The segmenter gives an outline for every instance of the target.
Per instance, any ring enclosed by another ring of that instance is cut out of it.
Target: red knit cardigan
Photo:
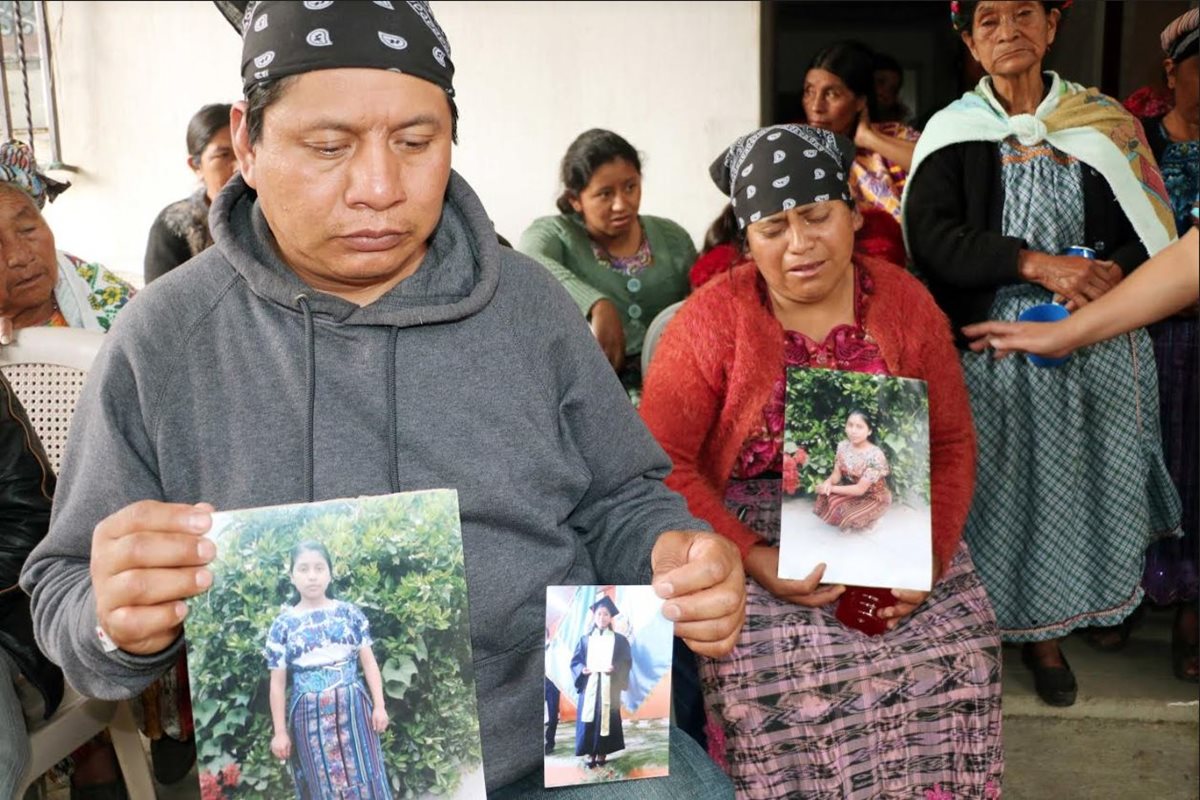
[[[663,332],[644,383],[640,414],[675,466],[665,483],[685,496],[692,514],[705,520],[738,546],[743,556],[762,539],[725,509],[724,494],[739,450],[756,425],[785,364],[783,327],[761,302],[756,287],[756,266],[750,262],[710,281],[687,300]],[[947,319],[922,284],[903,269],[870,256],[854,255],[854,263],[869,274],[875,288],[866,305],[864,328],[878,345],[891,375],[926,380],[929,395],[933,547],[940,566],[948,565],[958,545],[972,497],[975,466],[975,436],[965,384]]]

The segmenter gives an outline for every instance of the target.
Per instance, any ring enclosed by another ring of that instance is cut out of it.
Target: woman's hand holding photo
[[[930,593],[924,591],[897,589],[892,589],[891,593],[896,597],[898,602],[891,606],[880,609],[878,613],[880,618],[887,620],[887,627],[889,631],[895,628],[903,618],[910,614],[926,600]]]
[[[756,545],[749,552],[744,562],[745,571],[762,587],[781,600],[809,607],[820,607],[828,605],[837,600],[846,589],[841,585],[824,585],[819,582],[824,573],[826,564],[818,564],[808,576],[801,580],[782,579],[778,577],[779,565],[779,550],[778,546]]]

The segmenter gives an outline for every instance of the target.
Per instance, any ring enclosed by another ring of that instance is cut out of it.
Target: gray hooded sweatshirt
[[[48,536],[27,560],[21,584],[31,595],[38,643],[81,693],[102,698],[131,698],[175,661],[181,642],[152,657],[104,652],[98,641],[89,560],[93,527],[104,517],[138,499],[212,503],[218,510],[445,487],[459,494],[486,783],[491,790],[541,767],[545,586],[650,582],[650,551],[658,533],[673,529],[707,529],[662,482],[671,464],[640,421],[573,302],[543,266],[501,245],[477,196],[462,178],[452,173],[441,219],[419,270],[366,308],[314,291],[280,261],[254,193],[237,177],[219,195],[210,214],[215,246],[149,286],[123,310],[94,364],[75,413]]]

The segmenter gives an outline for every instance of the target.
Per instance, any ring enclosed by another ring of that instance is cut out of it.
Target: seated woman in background
[[[639,214],[642,184],[641,163],[637,152],[625,139],[610,131],[594,128],[580,135],[569,147],[561,163],[562,193],[557,202],[560,214],[535,220],[521,237],[517,249],[543,263],[564,286],[587,317],[600,346],[635,400],[641,388],[640,352],[647,326],[662,309],[684,298],[688,291],[688,271],[696,259],[695,247],[686,230],[668,219]]]
[[[839,443],[836,450],[835,465],[832,475],[819,485],[813,511],[822,520],[843,530],[866,530],[885,514],[893,501],[885,479],[890,470],[884,451],[870,440],[874,428],[866,412],[855,409],[848,415],[845,428],[847,438]]]
[[[0,294],[0,344],[8,344],[15,329],[39,326],[71,327],[106,332],[117,313],[134,294],[133,288],[101,265],[87,262],[56,248],[54,236],[40,210],[70,185],[55,181],[38,172],[32,151],[25,143],[10,141],[0,146],[0,264],[3,288]]]
[[[848,171],[853,198],[864,206],[884,210],[899,223],[901,199],[919,132],[900,122],[879,123],[874,81],[875,56],[871,50],[856,41],[834,43],[818,52],[807,67],[804,84],[803,107],[807,124],[842,135],[854,141],[858,153]],[[900,232],[897,227],[894,234],[899,238]]]
[[[785,125],[763,129],[737,140],[709,170],[718,186],[732,200],[742,233],[740,246],[752,258],[691,295],[665,330],[648,373],[640,413],[675,465],[666,483],[686,497],[690,511],[739,546],[748,578],[746,622],[733,653],[722,660],[700,659],[707,710],[725,741],[711,741],[710,752],[727,763],[739,798],[822,797],[923,797],[932,793],[981,798],[998,796],[1004,760],[1000,737],[1000,649],[991,608],[961,535],[974,483],[974,437],[966,392],[946,319],[919,281],[901,268],[853,251],[854,233],[861,222],[846,179],[855,148],[846,138],[807,126]],[[893,591],[895,602],[877,611],[890,630],[875,638],[841,625],[834,608],[845,587],[820,585],[823,564],[802,581],[778,579],[785,369],[807,366],[920,378],[928,383],[933,519],[933,592]]]
[[[20,142],[12,141],[0,146],[0,293],[0,345],[9,343],[15,329],[40,326],[72,327],[107,333],[118,313],[135,294],[133,287],[99,264],[88,262],[57,249],[54,235],[40,210],[70,185],[57,182],[38,172],[31,148]],[[146,690],[142,703],[134,703],[141,727],[150,738],[156,776],[164,784],[180,780],[194,761],[190,707],[183,656],[175,668]],[[117,796],[122,792],[111,745],[102,738],[83,745],[75,754],[74,792],[76,796]]]
[[[144,262],[144,279],[147,284],[200,253],[214,242],[208,227],[209,205],[236,171],[237,163],[233,152],[229,122],[230,104],[210,104],[201,108],[189,121],[186,137],[188,165],[202,183],[191,196],[173,203],[162,210],[151,226]]]

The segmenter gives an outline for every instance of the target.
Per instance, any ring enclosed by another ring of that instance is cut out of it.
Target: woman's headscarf
[[[291,75],[325,69],[356,67],[377,68],[414,75],[440,87],[450,96],[454,95],[452,80],[454,72],[448,40],[425,2],[403,0],[347,3],[323,0],[318,2],[254,2],[247,7],[242,25],[244,39],[242,61],[243,88],[246,92],[255,84]]]
[[[70,183],[57,181],[48,177],[38,170],[32,149],[24,143],[16,140],[11,140],[0,146],[0,182],[12,184],[23,190],[32,198],[39,209],[43,209],[48,199],[52,201],[70,186]]]
[[[715,184],[729,197],[740,229],[780,211],[821,201],[834,200],[852,203],[847,177],[856,152],[853,142],[844,136],[811,126],[787,124],[765,127],[738,139],[711,164],[709,172]]]
[[[1162,48],[1167,57],[1176,62],[1198,53],[1197,47],[1200,35],[1200,9],[1193,8],[1178,17],[1165,27],[1160,38]]]
[[[950,10],[951,24],[957,34],[970,29],[977,0],[952,0],[950,4]],[[1065,15],[1073,3],[1073,0],[1043,0],[1043,5],[1048,9],[1057,8],[1061,15]]]

